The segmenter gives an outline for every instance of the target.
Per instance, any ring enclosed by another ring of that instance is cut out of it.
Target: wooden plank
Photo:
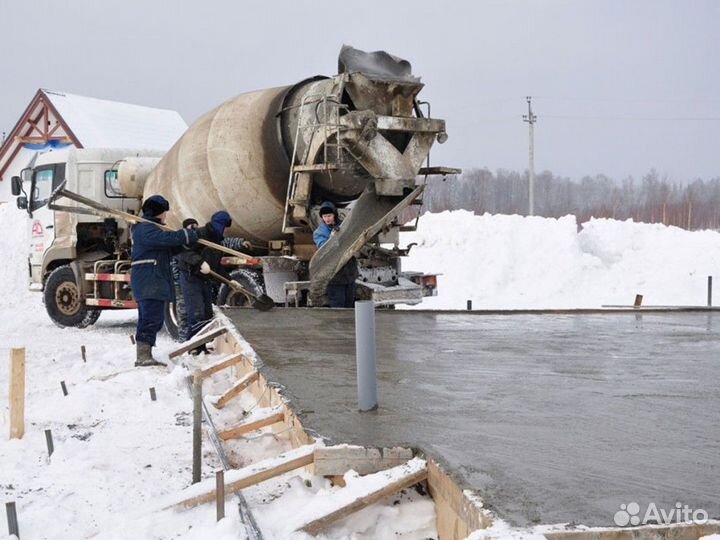
[[[25,428],[24,420],[25,398],[25,348],[13,348],[10,352],[10,384],[9,393],[10,423],[9,438],[23,439]]]
[[[452,478],[433,460],[428,459],[428,477],[427,481],[428,491],[435,502],[436,514],[436,526],[438,537],[444,540],[460,540],[466,538],[473,530],[486,528],[492,526],[492,518],[482,508],[482,503],[479,498],[468,496],[467,492],[460,487],[456,481]]]
[[[427,478],[427,469],[425,461],[417,457],[407,463],[391,469],[363,477],[355,482],[351,488],[345,488],[333,493],[328,505],[311,508],[308,513],[313,517],[294,529],[315,535],[330,525],[400,490],[421,482]],[[322,514],[317,516],[311,514]]]
[[[258,380],[259,374],[257,371],[252,371],[244,377],[233,384],[233,386],[229,389],[215,402],[213,404],[216,408],[221,409],[232,399],[237,396],[251,384]]]
[[[242,360],[244,355],[241,353],[235,353],[223,357],[206,367],[201,369],[200,374],[201,378],[205,379],[215,373],[231,366],[239,364]]]
[[[240,490],[291,471],[311,464],[313,460],[313,453],[315,445],[311,444],[283,453],[276,457],[267,459],[248,466],[242,469],[226,471],[224,481],[226,495]],[[216,485],[214,477],[194,485],[185,490],[179,495],[179,499],[163,506],[163,508],[180,507],[189,508],[215,500]]]
[[[399,447],[391,448],[368,448],[360,446],[342,445],[329,447],[322,447],[317,449],[315,455],[315,474],[322,476],[333,476],[344,475],[348,470],[353,470],[362,475],[372,474],[405,463],[413,458],[413,450]]]
[[[207,333],[195,337],[176,350],[169,353],[169,358],[173,358],[181,355],[201,345],[206,344],[218,337],[224,334],[228,331],[226,327],[221,327]]]
[[[245,422],[223,431],[219,432],[219,436],[222,440],[226,440],[236,438],[242,435],[285,420],[285,413],[279,406],[262,410],[253,416],[251,420]]]

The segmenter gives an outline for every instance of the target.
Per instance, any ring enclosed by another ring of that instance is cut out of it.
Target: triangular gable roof
[[[139,148],[167,151],[187,129],[187,125],[176,111],[153,108],[39,89],[8,137],[0,148],[0,180],[23,146],[29,144],[48,145],[71,144],[79,148]]]

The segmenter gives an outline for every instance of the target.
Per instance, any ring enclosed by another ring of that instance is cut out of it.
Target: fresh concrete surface
[[[353,310],[277,309],[266,313],[245,309],[225,310],[262,359],[267,377],[281,384],[304,425],[333,441],[373,446],[412,445],[441,458],[502,517],[515,524],[572,522],[610,527],[621,504],[636,502],[643,508],[652,502],[669,512],[678,501],[720,518],[720,388],[720,313],[642,313],[487,315],[389,311],[377,311],[377,357],[379,410],[360,414],[357,409]]]

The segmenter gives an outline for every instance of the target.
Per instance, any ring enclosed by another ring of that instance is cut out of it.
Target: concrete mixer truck
[[[146,195],[161,194],[169,200],[172,212],[168,224],[177,227],[186,216],[202,222],[219,209],[226,209],[232,217],[231,237],[240,237],[252,243],[251,257],[226,257],[222,262],[232,267],[232,276],[253,294],[264,294],[285,305],[321,305],[328,281],[353,256],[359,261],[358,295],[382,305],[420,302],[424,296],[436,294],[436,276],[401,272],[400,258],[408,253],[399,246],[399,232],[404,226],[398,216],[422,200],[424,177],[459,173],[457,169],[429,166],[429,151],[434,142],[444,143],[447,138],[444,120],[431,118],[429,105],[417,99],[423,84],[412,73],[409,63],[383,52],[367,53],[343,46],[336,77],[315,76],[291,86],[256,91],[236,96],[198,119],[164,156],[137,149],[70,149],[39,154],[32,168],[12,180],[19,207],[27,210],[33,223],[28,267],[32,288],[44,290],[45,306],[52,320],[62,326],[87,326],[95,322],[102,309],[135,308],[129,278],[129,223],[84,207],[76,201],[54,196],[60,187],[112,209],[135,213]],[[325,200],[334,201],[344,219],[341,229],[318,251],[311,238],[319,219],[317,208]],[[223,285],[218,292],[218,304],[242,305],[248,298]],[[173,306],[169,305],[168,321],[175,321]]]

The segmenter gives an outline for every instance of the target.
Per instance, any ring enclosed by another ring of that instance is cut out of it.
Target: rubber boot
[[[165,366],[165,364],[154,359],[152,355],[152,346],[148,343],[140,341],[136,341],[136,350],[137,354],[136,358],[135,367]]]

